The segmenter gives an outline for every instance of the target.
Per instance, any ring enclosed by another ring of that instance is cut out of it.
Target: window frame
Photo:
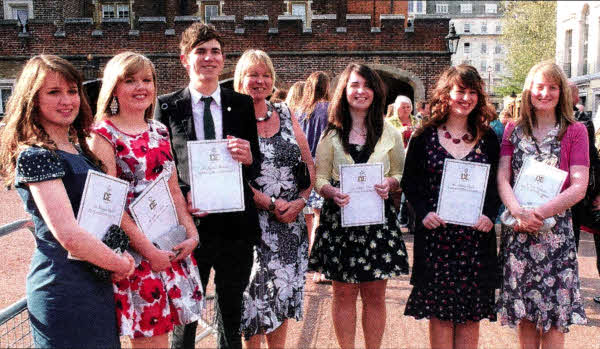
[[[119,2],[121,3],[103,3],[100,8],[101,14],[101,19],[129,19],[131,14],[131,8],[129,3]],[[111,10],[112,10],[113,17],[105,15]],[[121,16],[121,13],[126,13],[127,16]],[[126,7],[128,11],[122,11]]]
[[[503,49],[502,46],[503,45],[497,44],[496,45],[494,49],[494,54],[502,54]]]
[[[14,8],[22,8],[26,7],[28,16],[27,15],[27,20],[34,19],[33,6],[33,0],[4,0],[3,5],[4,15],[4,19],[9,20],[18,20],[18,18],[14,17],[13,12]]]
[[[487,3],[485,5],[485,13],[488,14],[497,14],[498,10],[498,8],[497,4],[493,4]]]
[[[467,22],[463,23],[463,33],[471,33],[471,24],[470,22]]]
[[[426,14],[426,1],[424,0],[409,0],[407,10],[409,14]],[[419,9],[420,6],[420,11]]]
[[[471,44],[470,42],[467,42],[463,43],[463,53],[468,54],[472,53],[471,52]]]
[[[482,42],[481,44],[480,53],[485,54],[487,54],[487,44],[486,42]]]
[[[473,13],[472,4],[470,3],[466,3],[468,4],[460,4],[460,13],[463,14],[469,14]]]
[[[449,4],[445,3],[439,4],[440,3],[436,4],[436,13],[441,13],[445,14],[449,13]]]
[[[0,118],[4,117],[5,115],[5,109],[6,107],[4,103],[3,95],[3,91],[9,90],[10,92],[9,96],[6,99],[7,102],[10,97],[10,96],[14,91],[13,92],[14,86],[14,80],[10,79],[0,79]]]

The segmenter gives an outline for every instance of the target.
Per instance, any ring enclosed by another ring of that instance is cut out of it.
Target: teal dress
[[[97,168],[82,154],[72,154],[61,151],[52,152],[44,148],[30,147],[21,152],[17,160],[15,186],[25,205],[25,210],[30,214],[35,225],[36,248],[33,255],[27,280],[27,303],[35,347],[40,348],[121,348],[118,336],[112,285],[109,281],[100,281],[91,273],[87,262],[67,259],[67,252],[53,236],[40,213],[26,184],[56,179],[62,180],[74,212],[78,212],[85,181],[89,170]]]

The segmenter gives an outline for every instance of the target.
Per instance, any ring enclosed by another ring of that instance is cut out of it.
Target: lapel
[[[182,122],[186,123],[185,127],[188,139],[188,140],[192,141],[196,140],[195,128],[192,107],[192,101],[190,92],[187,86],[183,91],[180,99],[176,101],[177,112]]]
[[[232,107],[232,94],[230,90],[225,88],[221,87],[221,97],[222,119],[222,132],[224,140],[228,135],[235,135],[232,129],[233,127],[233,119],[234,117],[232,113],[233,112]]]

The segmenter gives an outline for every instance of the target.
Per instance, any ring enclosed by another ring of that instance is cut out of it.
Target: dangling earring
[[[113,96],[112,100],[109,107],[112,115],[116,115],[118,113],[119,109],[119,105],[118,100],[116,96]]]

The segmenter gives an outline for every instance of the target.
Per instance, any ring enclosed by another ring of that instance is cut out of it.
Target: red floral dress
[[[203,299],[201,283],[195,259],[191,255],[181,261],[173,262],[171,267],[161,272],[154,272],[148,260],[143,258],[129,278],[117,282],[113,285],[117,317],[120,334],[134,338],[155,336],[170,332],[174,325],[186,324],[198,320],[201,312]],[[149,129],[142,133],[133,135],[122,132],[109,120],[103,120],[92,127],[92,131],[106,139],[114,148],[116,159],[117,177],[130,183],[127,202],[127,207],[154,180],[164,171],[168,173],[175,170],[167,128],[159,122],[152,120],[148,121]]]

